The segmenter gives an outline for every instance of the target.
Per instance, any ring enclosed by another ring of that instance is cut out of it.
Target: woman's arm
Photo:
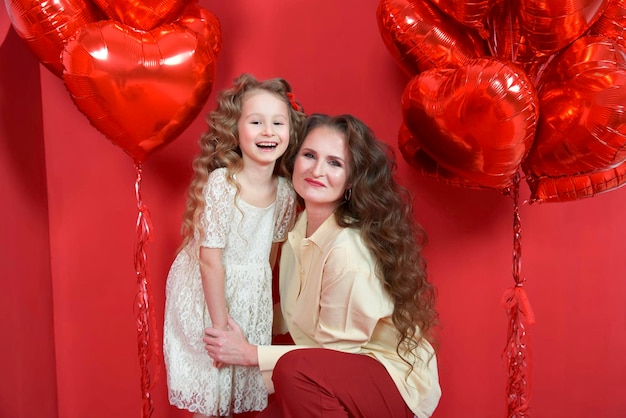
[[[274,392],[273,384],[271,378],[274,366],[280,357],[285,353],[292,350],[300,348],[306,348],[305,346],[289,345],[280,345],[258,346],[248,343],[239,327],[233,319],[228,317],[228,330],[223,330],[215,328],[209,328],[205,330],[205,336],[203,339],[207,353],[217,364],[224,364],[248,366],[255,366],[259,367],[265,384],[270,394]]]

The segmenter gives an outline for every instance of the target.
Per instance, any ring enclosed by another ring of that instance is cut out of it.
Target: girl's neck
[[[273,174],[274,170],[274,165],[264,165],[264,166],[252,164],[244,164],[241,168],[236,174],[237,179],[245,179],[248,183],[253,184],[258,184],[262,185],[272,181],[274,176]]]
[[[273,167],[244,166],[240,171],[235,174],[236,179],[240,186],[240,198],[248,204],[259,207],[264,208],[270,205],[275,201],[278,181],[277,177],[273,175]]]

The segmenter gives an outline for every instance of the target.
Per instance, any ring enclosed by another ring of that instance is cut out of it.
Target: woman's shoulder
[[[361,272],[358,274],[350,275],[354,280],[377,281],[377,272],[375,266],[375,260],[362,238],[357,228],[344,227],[335,237],[331,243],[326,248],[325,261],[326,259],[326,268],[334,272],[346,271]]]
[[[329,224],[325,225],[326,229],[326,246],[327,250],[335,254],[342,253],[344,258],[350,253],[350,259],[359,258],[359,259],[368,260],[371,258],[369,251],[361,235],[359,228],[353,227],[343,227],[338,225],[334,222],[330,222]]]
[[[351,250],[359,250],[358,253],[363,253],[362,249],[366,249],[367,248],[363,239],[359,228],[351,227],[342,227],[340,231],[335,240],[336,245],[343,246]],[[369,251],[365,251],[364,255],[369,256]]]

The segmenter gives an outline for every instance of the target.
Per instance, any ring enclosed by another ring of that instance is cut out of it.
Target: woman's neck
[[[311,207],[311,205],[307,205],[306,208],[307,213],[307,217],[306,238],[310,237],[321,225],[325,221],[334,213],[335,208],[334,206],[330,207],[326,206],[322,207]]]

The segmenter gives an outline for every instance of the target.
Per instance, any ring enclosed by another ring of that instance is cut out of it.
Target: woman
[[[395,162],[390,159],[384,144],[376,140],[372,131],[352,115],[311,115],[307,121],[303,135],[286,160],[294,188],[304,203],[304,209],[282,250],[280,269],[280,293],[282,314],[275,317],[275,326],[285,325],[278,330],[291,333],[295,346],[254,346],[245,341],[236,323],[229,319],[229,330],[207,329],[205,339],[207,352],[215,361],[227,364],[258,365],[271,392],[275,387],[276,401],[258,416],[263,417],[429,417],[437,406],[441,393],[434,350],[429,342],[437,316],[434,308],[435,290],[427,280],[424,261],[420,253],[423,231],[414,221],[407,193],[392,178]]]

